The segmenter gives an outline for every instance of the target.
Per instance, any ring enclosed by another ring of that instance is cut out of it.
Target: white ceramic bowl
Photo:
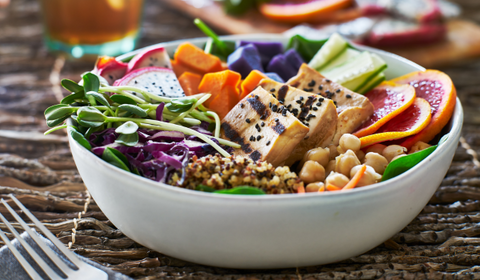
[[[345,192],[252,196],[212,194],[178,188],[158,183],[124,171],[105,162],[69,138],[73,157],[85,184],[98,205],[112,223],[126,235],[140,244],[170,256],[201,264],[232,268],[280,268],[316,265],[340,261],[368,251],[391,237],[407,225],[425,206],[441,182],[449,167],[458,143],[463,121],[463,111],[458,99],[451,123],[450,136],[444,144],[414,168],[389,181]],[[368,48],[364,48],[379,55],[388,63],[387,78],[393,78],[410,72],[425,69],[396,55]],[[286,43],[287,39],[279,35],[227,36],[231,40],[244,39],[270,41],[274,40]],[[160,44],[172,52],[181,41]],[[205,39],[188,40],[200,45]]]

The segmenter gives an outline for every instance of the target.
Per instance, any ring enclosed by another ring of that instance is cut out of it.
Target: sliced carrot
[[[179,82],[186,95],[189,96],[197,94],[199,85],[202,79],[202,76],[194,73],[188,72],[184,72],[178,79]]]
[[[179,63],[187,67],[195,70],[200,73],[208,73],[222,71],[223,69],[221,61],[218,57],[206,53],[201,49],[192,44],[187,42],[179,45],[174,55],[174,60]]]
[[[241,88],[240,100],[242,99],[255,89],[258,85],[261,80],[264,79],[268,79],[268,77],[263,73],[258,70],[254,70],[249,73],[249,74],[241,84],[240,88]]]
[[[366,170],[367,166],[365,164],[363,165],[362,165],[360,169],[347,184],[347,185],[344,186],[342,190],[346,190],[355,188],[358,183],[363,176]]]
[[[415,93],[415,89],[411,86],[407,84],[398,84],[391,82],[384,82],[364,95],[370,100],[370,101],[374,107],[374,112],[367,121],[360,126],[354,134],[355,136],[360,137],[366,136],[376,132],[380,127],[399,114],[407,109],[414,101],[416,96]]]
[[[417,97],[412,105],[406,110],[401,113],[381,127],[377,132],[377,133],[360,138],[362,148],[369,146],[373,144],[388,141],[399,139],[416,134],[423,130],[430,122],[431,118],[431,108],[429,102],[422,98]]]
[[[323,186],[319,188],[318,192],[325,192],[326,191],[326,187],[324,186]]]
[[[410,84],[415,88],[416,96],[426,99],[430,103],[432,111],[432,116],[431,121],[426,128],[414,136],[408,137],[401,142],[401,145],[409,149],[414,144],[419,141],[427,143],[433,139],[442,129],[448,122],[454,111],[456,103],[456,90],[450,77],[441,71],[433,70],[425,70],[411,73],[393,80],[393,82],[403,84]]]
[[[198,88],[198,92],[203,93],[209,93],[213,96],[207,100],[204,105],[216,112],[222,118],[239,102],[239,85],[241,80],[241,76],[239,73],[229,70],[206,74],[202,79]]]

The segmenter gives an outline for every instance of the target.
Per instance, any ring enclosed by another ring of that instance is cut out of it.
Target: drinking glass
[[[88,54],[113,56],[133,50],[139,36],[141,21],[143,10],[143,0],[40,0],[42,10],[44,27],[44,40],[48,48],[53,51],[62,51],[70,54],[77,59]]]

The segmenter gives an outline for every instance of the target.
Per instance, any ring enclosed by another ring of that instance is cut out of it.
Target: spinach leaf
[[[315,55],[318,51],[325,43],[328,39],[329,38],[322,40],[310,40],[300,35],[295,35],[291,37],[289,42],[287,46],[287,50],[292,48],[296,50],[302,57],[305,61],[310,61]]]
[[[385,181],[395,177],[405,172],[410,169],[416,165],[433,152],[437,147],[437,145],[428,148],[399,158],[389,163],[382,177],[381,182]]]
[[[264,195],[265,193],[263,190],[256,188],[248,186],[240,186],[230,189],[226,189],[222,190],[214,191],[214,193],[228,194],[239,195],[245,194],[250,195]]]
[[[130,172],[129,168],[128,167],[128,161],[125,155],[122,154],[122,153],[115,149],[110,147],[106,147],[102,155],[102,159],[107,162],[122,169]]]

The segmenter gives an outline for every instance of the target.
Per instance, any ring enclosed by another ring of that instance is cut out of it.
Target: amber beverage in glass
[[[81,57],[86,54],[103,55],[113,56],[133,50],[139,35],[141,20],[143,9],[143,0],[40,0],[43,15],[44,27],[44,36],[46,44],[50,50],[67,52],[74,57]]]

